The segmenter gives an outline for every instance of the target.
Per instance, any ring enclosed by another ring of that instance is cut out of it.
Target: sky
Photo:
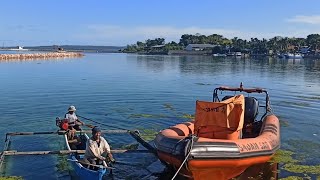
[[[306,37],[307,35],[316,33],[320,34],[320,0],[27,0],[8,0],[0,2],[0,46],[23,46],[54,45],[91,45],[124,46],[128,44],[134,44],[138,41],[157,38],[165,38],[166,42],[174,41],[178,43],[181,35],[198,33],[204,35],[219,34],[229,38],[237,37],[248,40],[252,37],[269,39],[275,36],[298,37]]]

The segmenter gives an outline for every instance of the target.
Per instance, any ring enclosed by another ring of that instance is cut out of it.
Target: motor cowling
[[[56,126],[57,126],[62,130],[68,130],[68,125],[69,127],[68,123],[68,120],[66,119],[60,119],[58,116],[56,119]]]

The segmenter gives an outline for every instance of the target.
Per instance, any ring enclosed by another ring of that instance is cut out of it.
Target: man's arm
[[[105,146],[104,147],[104,151],[106,151],[107,155],[107,157],[109,161],[114,163],[115,161],[115,159],[114,159],[112,154],[111,153],[110,145],[108,143],[104,138],[101,138],[101,142],[102,140]]]
[[[77,115],[76,117],[76,121],[78,121],[81,125],[85,125],[84,124],[78,117]]]
[[[82,125],[84,125],[84,123],[78,119],[76,121],[80,123]]]
[[[106,153],[111,153],[110,145],[108,143],[104,138],[101,138],[101,142],[102,140],[105,146],[104,147],[104,151],[108,152]]]

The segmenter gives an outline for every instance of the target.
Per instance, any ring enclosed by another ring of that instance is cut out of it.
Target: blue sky
[[[67,44],[96,45],[125,45],[159,37],[165,38],[166,42],[173,41],[178,42],[182,34],[194,34],[199,33],[205,35],[220,34],[228,38],[236,37],[247,39],[251,37],[264,38],[268,39],[275,36],[300,37],[305,37],[309,34],[320,33],[320,0],[314,0],[200,0],[89,0],[28,0],[10,0],[0,2],[0,45],[10,46],[17,45],[25,46],[32,45],[50,45],[54,44],[63,45]]]

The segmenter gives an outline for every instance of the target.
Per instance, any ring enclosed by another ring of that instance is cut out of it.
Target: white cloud
[[[315,24],[313,25],[320,24],[320,15],[316,15],[306,16],[302,15],[299,15],[295,16],[286,20],[289,22],[302,23],[311,24]]]

